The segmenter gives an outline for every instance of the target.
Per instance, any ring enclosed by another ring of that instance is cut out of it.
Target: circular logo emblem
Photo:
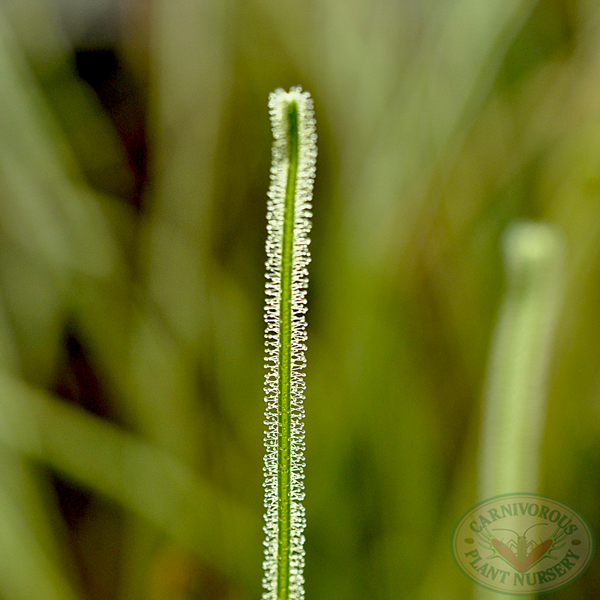
[[[542,594],[565,586],[577,579],[586,569],[594,554],[595,542],[592,530],[583,517],[570,506],[548,497],[535,494],[511,494],[492,498],[479,503],[460,519],[453,532],[452,547],[454,559],[463,572],[478,584],[493,591],[515,595]]]

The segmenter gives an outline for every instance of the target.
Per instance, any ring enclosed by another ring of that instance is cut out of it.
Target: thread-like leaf
[[[539,473],[539,448],[545,423],[546,405],[545,397],[554,331],[560,307],[563,280],[564,246],[560,233],[551,225],[535,222],[517,222],[508,229],[505,239],[505,261],[507,273],[507,289],[500,312],[493,343],[486,387],[481,438],[479,476],[479,493],[481,500],[504,493],[537,492]]]
[[[269,95],[269,106],[274,141],[272,151],[271,181],[267,209],[265,337],[265,426],[265,521],[264,600],[301,600],[304,596],[303,580],[305,511],[302,503],[304,496],[304,380],[306,328],[306,293],[308,282],[307,266],[310,260],[308,235],[311,227],[311,198],[316,165],[316,136],[312,101],[309,94],[296,87],[288,93],[280,88]]]

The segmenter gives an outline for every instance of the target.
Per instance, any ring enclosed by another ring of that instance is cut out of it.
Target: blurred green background
[[[547,220],[561,228],[568,249],[565,292],[550,372],[540,491],[575,506],[599,532],[600,441],[600,4],[581,0],[1,0],[0,9],[0,599],[4,600],[248,600],[261,595],[262,559],[263,306],[265,219],[271,143],[266,97],[274,88],[301,84],[314,98],[319,140],[312,241],[306,414],[306,591],[309,599],[459,599],[472,597],[472,584],[451,561],[450,538],[455,521],[475,502],[481,401],[492,334],[504,287],[500,237],[512,220]],[[581,580],[547,598],[600,598],[600,568],[596,559]]]

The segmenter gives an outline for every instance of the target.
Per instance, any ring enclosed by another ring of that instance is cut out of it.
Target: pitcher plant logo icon
[[[453,557],[461,570],[478,584],[496,592],[515,595],[541,594],[561,588],[571,583],[581,575],[589,565],[595,551],[595,542],[592,530],[583,517],[573,508],[554,499],[536,494],[512,494],[495,497],[481,502],[464,515],[454,529],[452,544]]]

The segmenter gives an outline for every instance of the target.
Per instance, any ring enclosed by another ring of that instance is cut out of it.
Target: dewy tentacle
[[[271,183],[268,195],[267,214],[265,336],[265,402],[265,519],[264,600],[300,600],[304,598],[304,539],[305,517],[302,502],[304,498],[304,380],[306,329],[306,292],[308,283],[309,245],[312,211],[311,202],[316,163],[316,135],[312,101],[309,94],[296,87],[287,92],[279,88],[269,96],[269,106],[274,140],[272,152]]]

